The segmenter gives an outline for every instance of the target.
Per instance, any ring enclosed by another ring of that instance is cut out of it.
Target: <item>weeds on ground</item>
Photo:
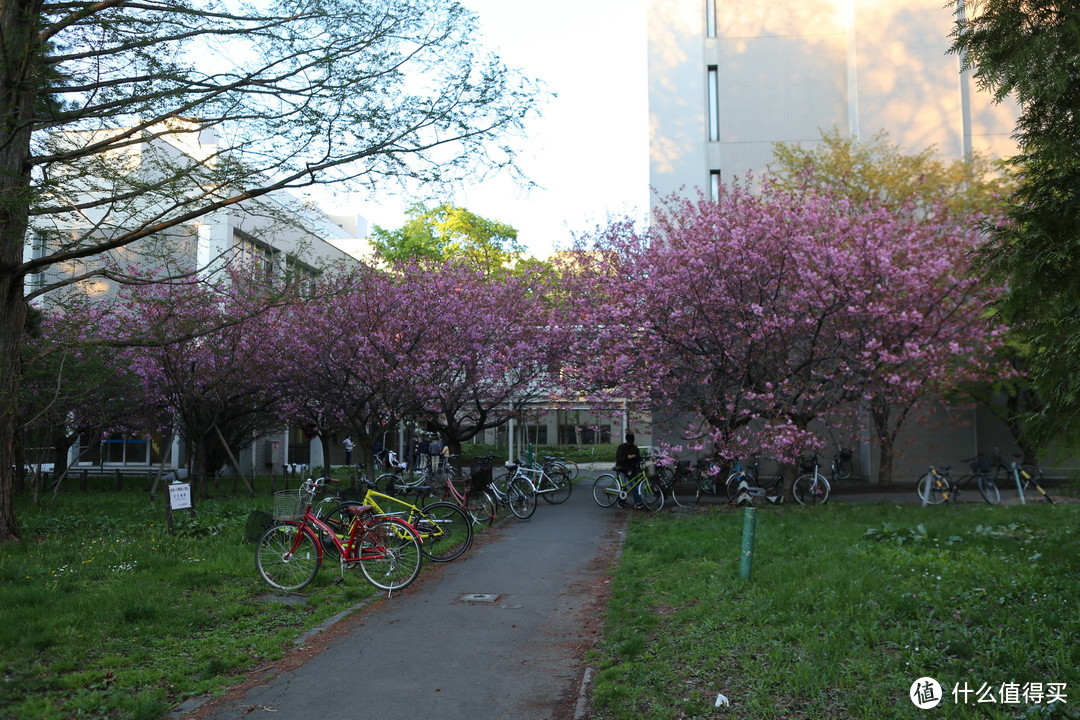
[[[597,668],[592,699],[594,720],[700,718],[861,718],[927,718],[908,696],[918,678],[933,677],[941,686],[942,703],[933,711],[941,718],[1080,718],[1080,612],[1080,505],[1005,507],[970,505],[925,508],[833,505],[809,508],[787,506],[758,509],[751,580],[739,577],[744,512],[733,508],[699,508],[695,513],[636,515],[631,525],[613,586],[603,642],[590,658]],[[1050,702],[1064,683],[1065,702]],[[721,693],[731,706],[715,707]]]

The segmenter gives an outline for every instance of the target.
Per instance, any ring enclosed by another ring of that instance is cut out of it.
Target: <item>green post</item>
[[[740,570],[740,577],[745,580],[751,579],[752,571],[753,549],[755,536],[756,518],[756,508],[748,506],[744,510],[744,516],[741,557]]]
[[[1020,504],[1026,504],[1026,501],[1023,489],[1023,484],[1020,478],[1020,475],[1017,462],[1012,462],[1011,467],[1012,473],[1017,487],[1018,495]]]

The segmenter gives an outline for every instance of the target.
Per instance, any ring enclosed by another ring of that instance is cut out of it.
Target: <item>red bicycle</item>
[[[258,542],[255,558],[259,575],[270,586],[280,590],[293,591],[301,589],[311,583],[322,564],[325,548],[337,551],[341,576],[334,582],[342,582],[345,569],[359,567],[368,581],[376,587],[390,592],[407,587],[419,574],[422,562],[421,539],[414,527],[397,517],[370,516],[371,506],[359,506],[349,509],[353,516],[347,531],[340,536],[322,520],[312,513],[312,501],[327,479],[306,480],[298,490],[275,493],[274,518],[276,523],[267,529]]]

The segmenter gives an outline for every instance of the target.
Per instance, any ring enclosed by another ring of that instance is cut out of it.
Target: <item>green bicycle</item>
[[[632,475],[619,471],[603,474],[596,478],[592,487],[593,498],[601,507],[610,507],[621,501],[625,503],[628,497],[632,497],[635,487],[641,499],[641,506],[651,511],[661,510],[664,505],[664,495],[659,486],[654,480],[649,478],[643,467]]]

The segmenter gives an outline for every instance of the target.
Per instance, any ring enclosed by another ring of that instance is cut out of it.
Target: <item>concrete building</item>
[[[1012,136],[1018,110],[1011,102],[995,104],[960,67],[960,58],[947,52],[955,20],[965,12],[963,0],[945,8],[942,0],[894,0],[649,0],[647,11],[650,182],[656,199],[703,190],[713,196],[718,185],[767,169],[777,141],[812,148],[826,131],[864,141],[883,131],[906,152],[918,153],[932,146],[944,158],[961,158],[975,151],[995,158],[1016,154]],[[931,463],[960,465],[960,459],[999,448],[1006,460],[1015,449],[1005,424],[986,408],[978,410],[942,409],[922,423],[909,422],[894,473],[895,481],[915,480]],[[875,446],[865,443],[856,449],[859,475],[876,475]],[[660,440],[679,440],[657,430]]]
[[[1013,104],[995,105],[960,68],[960,58],[946,53],[957,12],[962,12],[963,0],[956,0],[957,9],[946,8],[941,0],[771,0],[650,0],[647,10],[650,182],[660,197],[689,188],[706,188],[766,167],[776,141],[814,146],[824,131],[838,130],[843,136],[864,140],[883,130],[901,147],[916,153],[933,145],[944,157],[960,157],[975,150],[994,156],[1011,156],[1016,150],[1011,136],[1017,113]]]

